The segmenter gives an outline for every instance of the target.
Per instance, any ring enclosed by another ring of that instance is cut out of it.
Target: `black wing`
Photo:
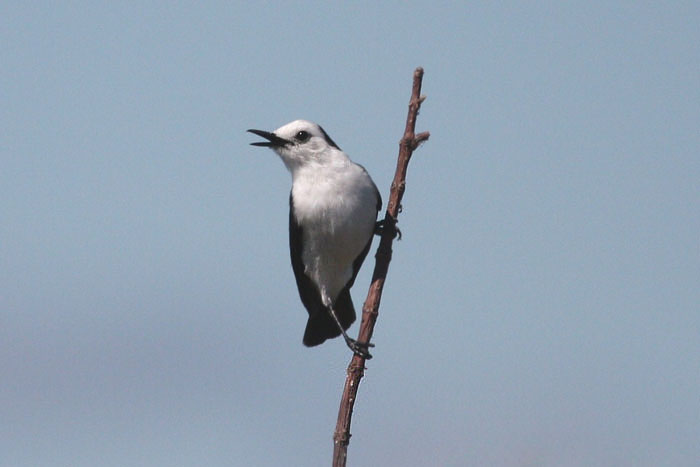
[[[304,266],[302,258],[303,246],[303,231],[301,226],[296,220],[294,213],[293,197],[290,192],[289,204],[290,202],[289,223],[289,240],[291,261],[300,297],[309,314],[313,316],[325,308],[323,305],[318,289],[311,279],[304,273]]]

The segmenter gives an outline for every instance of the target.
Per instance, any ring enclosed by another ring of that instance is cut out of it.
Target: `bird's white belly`
[[[337,215],[341,214],[336,211],[319,216],[316,221],[305,224],[304,237],[304,250],[302,254],[303,261],[306,266],[305,271],[319,288],[324,301],[334,301],[340,292],[350,280],[353,274],[353,262],[363,250],[372,234],[374,219],[350,225]]]
[[[376,201],[367,197],[375,195],[367,190],[345,190],[342,194],[337,191],[337,184],[321,184],[307,185],[304,193],[294,192],[295,206],[297,213],[297,219],[303,227],[303,245],[302,260],[305,266],[305,272],[317,286],[326,305],[331,304],[353,276],[353,262],[362,251],[373,234],[376,217]]]

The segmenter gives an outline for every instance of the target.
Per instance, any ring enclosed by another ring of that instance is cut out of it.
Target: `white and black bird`
[[[273,132],[251,129],[247,131],[262,137],[268,141],[251,143],[255,146],[270,147],[278,154],[292,175],[292,186],[289,201],[289,238],[291,261],[300,297],[309,315],[303,339],[304,346],[315,346],[342,334],[348,346],[356,353],[370,359],[367,343],[359,343],[344,332],[357,319],[350,293],[350,289],[369,250],[376,227],[376,219],[382,203],[379,191],[365,169],[351,160],[319,125],[305,120],[297,120],[282,126]]]

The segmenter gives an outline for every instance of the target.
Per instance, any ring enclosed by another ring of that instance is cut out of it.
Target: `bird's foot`
[[[352,350],[354,354],[359,356],[367,360],[371,359],[372,355],[369,352],[369,348],[375,345],[371,343],[361,343],[356,340],[351,338],[347,338],[346,341],[347,346]]]
[[[400,241],[402,236],[400,229],[396,226],[396,222],[388,222],[384,219],[376,222],[375,224],[374,235],[382,236],[385,229],[391,229],[393,238],[398,238]]]

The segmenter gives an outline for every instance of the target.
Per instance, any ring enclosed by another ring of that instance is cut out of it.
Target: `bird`
[[[253,129],[246,130],[265,139],[250,145],[271,148],[281,159],[291,174],[292,184],[289,199],[289,242],[291,262],[300,298],[309,315],[303,338],[303,344],[308,347],[317,346],[329,339],[342,335],[348,347],[356,354],[366,358],[371,358],[368,348],[374,344],[359,342],[349,337],[346,331],[355,320],[356,315],[350,292],[362,264],[370,248],[374,234],[380,234],[381,223],[375,222],[383,202],[374,182],[364,167],[354,162],[337,145],[320,125],[306,120],[295,120],[271,132]]]

